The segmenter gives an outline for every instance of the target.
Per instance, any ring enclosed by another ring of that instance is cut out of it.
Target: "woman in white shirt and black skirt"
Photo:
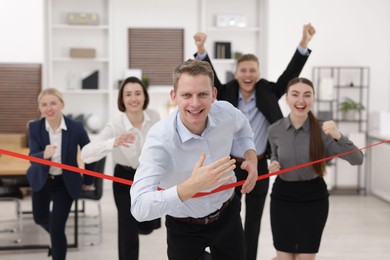
[[[138,161],[144,142],[146,136],[151,126],[161,119],[158,112],[147,108],[149,101],[149,96],[146,88],[142,81],[135,77],[130,77],[125,79],[122,83],[118,93],[118,108],[122,114],[107,124],[96,139],[82,149],[81,154],[82,160],[87,163],[99,160],[111,152],[115,165],[114,176],[129,180],[133,180],[136,169],[139,163]],[[160,219],[146,222],[137,222],[130,212],[131,201],[130,194],[130,186],[115,182],[113,184],[114,197],[118,213],[118,240],[119,260],[138,259],[139,253],[139,233],[146,234],[150,233],[155,229],[161,226]]]

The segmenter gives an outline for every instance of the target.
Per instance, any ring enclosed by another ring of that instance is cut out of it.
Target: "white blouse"
[[[153,125],[160,120],[160,116],[156,110],[146,109],[144,112],[144,121],[140,130],[132,125],[125,113],[123,113],[111,122],[107,123],[104,129],[100,133],[98,137],[85,146],[83,148],[81,152],[81,159],[86,163],[91,163],[99,160],[107,155],[107,154],[112,153],[113,160],[117,164],[131,167],[135,169],[139,166],[139,157],[147,134],[152,125]],[[132,131],[135,137],[135,142],[128,147],[122,146],[114,147],[115,139],[119,136]]]

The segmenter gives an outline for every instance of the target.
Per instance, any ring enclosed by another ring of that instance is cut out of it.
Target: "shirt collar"
[[[199,136],[195,134],[194,134],[189,130],[187,128],[183,123],[179,115],[179,112],[177,111],[175,123],[178,134],[180,138],[183,143],[193,138],[199,138]],[[209,128],[217,126],[215,121],[209,112],[208,116],[205,130],[202,132],[202,136],[207,132]]]
[[[60,129],[66,131],[67,129],[67,128],[63,115],[61,117],[61,121],[60,126],[57,131]],[[46,131],[50,132],[54,132],[54,131],[50,126],[48,122],[49,121],[45,119],[45,127]]]
[[[256,98],[256,91],[254,91],[254,93],[250,96],[249,101],[255,100]],[[241,92],[239,90],[238,99],[241,101],[243,101],[243,97]]]
[[[288,130],[289,128],[293,128],[294,130],[294,127],[291,122],[290,118],[290,114],[289,116],[284,118],[283,121],[285,129]],[[310,120],[308,116],[304,123],[300,129],[302,128],[305,132],[309,132],[310,128]]]
[[[125,128],[126,131],[128,131],[134,128],[134,126],[132,125],[125,112],[122,113],[122,118]],[[142,126],[146,123],[144,122],[151,121],[151,119],[148,114],[147,114],[145,110],[143,112],[144,120],[142,124]]]

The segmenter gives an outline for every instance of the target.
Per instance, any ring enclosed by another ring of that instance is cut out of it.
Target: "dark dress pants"
[[[118,244],[119,260],[137,260],[139,256],[139,242],[138,223],[132,215],[130,211],[131,205],[130,190],[130,186],[121,183],[113,182],[113,192],[118,214]],[[114,176],[117,177],[129,180],[133,180],[133,178],[136,170],[129,167],[124,167],[120,165],[115,165]]]
[[[66,222],[74,199],[68,194],[61,175],[53,179],[49,179],[40,191],[32,193],[32,205],[34,221],[41,226],[50,234],[52,259],[55,260],[66,260],[67,244],[67,239],[65,233]],[[50,203],[52,200],[52,210],[50,213]]]
[[[205,248],[210,247],[211,256],[213,260],[245,260],[245,252],[243,230],[240,215],[241,203],[236,195],[227,208],[221,214],[219,219],[212,223],[204,225],[198,224],[185,223],[170,216],[166,216],[167,237],[168,249],[168,256],[169,260],[196,260],[205,259]]]
[[[269,178],[258,181],[257,182],[253,190],[249,193],[245,195],[245,217],[244,232],[245,236],[246,256],[246,260],[256,260],[257,254],[259,236],[260,232],[261,220],[264,206],[268,191],[269,185]],[[267,159],[263,158],[258,161],[258,175],[268,174],[268,170]],[[247,171],[241,169],[241,163],[237,162],[235,172],[237,177],[237,181],[245,180],[247,177]],[[236,189],[236,193],[240,199],[242,195],[240,191],[242,187],[238,186]]]

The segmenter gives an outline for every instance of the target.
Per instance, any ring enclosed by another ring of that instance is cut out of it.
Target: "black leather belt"
[[[231,155],[230,154],[231,159],[235,159],[237,161],[235,162],[240,162],[240,163],[245,161],[247,159],[239,157],[238,157]],[[264,158],[265,158],[265,153],[264,153],[260,155],[257,155],[257,159],[260,160]]]
[[[218,220],[223,211],[227,208],[233,199],[234,199],[235,193],[233,193],[233,195],[225,202],[223,204],[220,209],[212,213],[207,216],[200,218],[194,218],[190,217],[182,218],[172,217],[176,220],[187,223],[199,225],[205,225],[210,224]]]

